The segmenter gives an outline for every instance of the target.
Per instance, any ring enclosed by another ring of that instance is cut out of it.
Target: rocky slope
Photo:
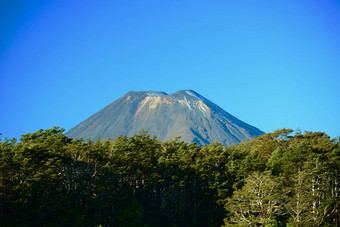
[[[263,134],[264,132],[242,121],[225,111],[215,104],[192,90],[182,90],[169,95],[163,92],[146,91],[136,92],[132,91],[107,106],[67,132],[66,135],[72,138],[90,138],[94,140],[100,135],[102,139],[109,138],[115,138],[121,135],[131,136],[136,134],[143,129],[147,131],[152,135],[156,135],[158,139],[164,141],[171,140],[178,136],[183,140],[187,142],[195,142],[201,145],[213,142],[219,142],[228,145],[240,142],[242,140]]]

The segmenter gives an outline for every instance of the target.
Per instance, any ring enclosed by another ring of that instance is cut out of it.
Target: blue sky
[[[3,0],[0,5],[0,127],[1,137],[18,138],[23,134],[56,125],[68,130],[131,90],[150,90],[163,91],[169,94],[179,90],[191,89],[199,93],[240,119],[266,132],[271,132],[282,127],[312,131],[322,131],[334,138],[340,135],[340,2],[336,0],[301,0],[267,1],[259,0],[229,1],[225,0],[209,1],[148,1],[111,1],[17,0]]]

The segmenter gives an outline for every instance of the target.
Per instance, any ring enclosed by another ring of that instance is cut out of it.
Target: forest
[[[64,129],[55,128],[24,134],[20,139],[2,139],[0,143],[0,226],[172,226],[327,226],[339,226],[340,161],[339,138],[331,138],[323,132],[302,132],[298,130],[282,129],[228,147],[218,143],[201,146],[186,143],[177,138],[171,141],[163,142],[143,131],[132,137],[121,136],[114,140],[85,141],[80,139],[70,139],[64,135]]]

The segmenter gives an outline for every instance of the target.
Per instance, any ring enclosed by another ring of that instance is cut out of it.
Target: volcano
[[[168,95],[164,92],[148,91],[131,91],[93,115],[70,130],[65,134],[71,138],[79,138],[95,140],[101,135],[101,139],[111,138],[114,139],[121,135],[130,136],[137,134],[142,130],[147,131],[151,136],[156,135],[158,140],[165,141],[171,140],[179,136],[181,140],[191,143],[195,142],[200,145],[208,144],[212,142],[218,142],[227,145],[238,143],[245,139],[247,139],[264,134],[261,130],[242,121],[235,117],[201,95],[191,90],[182,90]]]

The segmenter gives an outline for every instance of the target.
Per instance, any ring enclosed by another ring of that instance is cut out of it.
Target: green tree
[[[259,225],[263,226],[277,223],[277,217],[282,214],[281,194],[279,190],[279,185],[270,175],[263,173],[258,173],[256,172],[250,176],[245,180],[246,184],[239,190],[235,191],[232,197],[230,198],[225,206],[227,211],[229,212],[229,217],[225,219],[225,226],[236,224],[237,225],[248,225],[252,226]]]

